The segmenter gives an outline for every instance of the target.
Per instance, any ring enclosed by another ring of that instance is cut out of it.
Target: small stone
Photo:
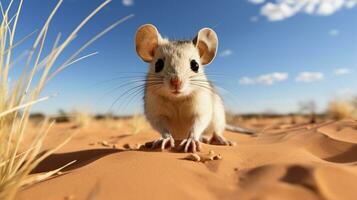
[[[96,144],[93,142],[89,143],[88,145],[92,146]]]
[[[113,144],[112,147],[113,149],[117,149],[117,148],[116,144]]]
[[[141,149],[143,145],[139,143],[135,144],[133,144],[127,143],[123,145],[123,148],[133,150]]]
[[[109,143],[108,142],[104,140],[104,141],[101,142],[102,145],[108,147],[109,145]]]
[[[135,147],[137,149],[141,149],[141,148],[143,145],[139,143],[137,143]]]
[[[123,148],[128,149],[130,149],[130,144],[127,143],[123,145]]]
[[[223,157],[219,154],[213,156],[213,160],[221,160],[222,158]]]
[[[222,158],[223,157],[219,154],[217,154],[212,150],[210,150],[208,154],[202,156],[201,159],[202,161],[206,161],[221,160]]]
[[[56,173],[58,175],[62,175],[64,173],[60,171]]]
[[[236,146],[237,144],[237,143],[232,141],[230,145],[231,146]],[[254,136],[256,135],[251,135]]]
[[[199,162],[201,159],[199,155],[194,153],[189,155],[184,159],[194,161],[196,162]]]

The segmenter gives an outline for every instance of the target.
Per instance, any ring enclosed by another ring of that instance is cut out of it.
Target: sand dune
[[[144,148],[136,149],[139,145],[159,137],[156,133],[149,129],[137,135],[130,135],[130,131],[126,125],[119,129],[111,129],[105,126],[100,122],[96,122],[89,127],[81,129],[71,142],[60,151],[46,159],[35,169],[33,173],[41,172],[58,168],[69,162],[76,160],[74,164],[64,169],[61,174],[50,179],[23,189],[18,195],[16,199],[193,199],[327,199],[331,200],[342,199],[357,199],[356,183],[357,175],[357,120],[344,120],[343,121],[323,123],[315,125],[273,126],[267,125],[265,129],[256,137],[227,132],[226,136],[238,144],[232,147],[218,146],[204,144],[202,155],[208,155],[210,151],[222,156],[222,160],[216,160],[201,162],[186,160],[187,154],[171,151],[152,151]],[[57,142],[66,136],[60,133],[68,129],[69,125],[58,125],[49,136],[55,138]],[[47,147],[55,144],[50,137]]]

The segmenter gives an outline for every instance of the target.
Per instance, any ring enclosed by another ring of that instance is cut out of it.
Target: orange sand
[[[318,199],[341,200],[348,199],[357,200],[357,120],[345,120],[336,122],[326,122],[313,125],[307,125],[265,124],[261,129],[261,133],[256,137],[227,132],[226,136],[238,144],[233,147],[208,145],[204,143],[202,155],[207,154],[211,150],[222,156],[222,160],[217,160],[202,162],[196,162],[183,159],[189,154],[167,151],[163,152],[143,150],[136,150],[137,145],[158,138],[158,134],[148,128],[137,135],[131,135],[127,124],[123,122],[122,126],[118,128],[110,127],[103,122],[93,122],[90,126],[78,130],[79,132],[61,151],[51,156],[39,165],[33,173],[56,169],[76,159],[76,162],[62,171],[63,173],[50,179],[25,188],[18,194],[17,199],[55,200],[60,199],[209,199],[296,199],[301,200]],[[45,147],[51,147],[66,137],[70,124],[58,124],[51,132]]]

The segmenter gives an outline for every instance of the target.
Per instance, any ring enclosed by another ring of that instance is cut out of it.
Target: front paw
[[[209,140],[209,144],[218,145],[234,146],[236,145],[236,143],[228,140],[225,137],[217,135],[213,135],[211,139]]]
[[[145,146],[152,149],[161,148],[161,150],[169,149],[175,147],[175,142],[171,135],[170,136],[163,138],[161,138],[152,142],[147,143]]]
[[[199,141],[195,139],[190,137],[190,138],[183,140],[180,144],[180,148],[184,150],[183,151],[187,153],[187,152],[191,152],[194,153],[198,151],[201,151],[201,145]]]

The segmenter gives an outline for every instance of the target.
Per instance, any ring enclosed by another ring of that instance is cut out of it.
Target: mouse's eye
[[[199,64],[194,60],[191,60],[190,64],[191,68],[191,70],[197,73],[199,68]]]
[[[157,73],[163,70],[164,66],[164,62],[163,59],[158,59],[155,64],[155,72]]]

